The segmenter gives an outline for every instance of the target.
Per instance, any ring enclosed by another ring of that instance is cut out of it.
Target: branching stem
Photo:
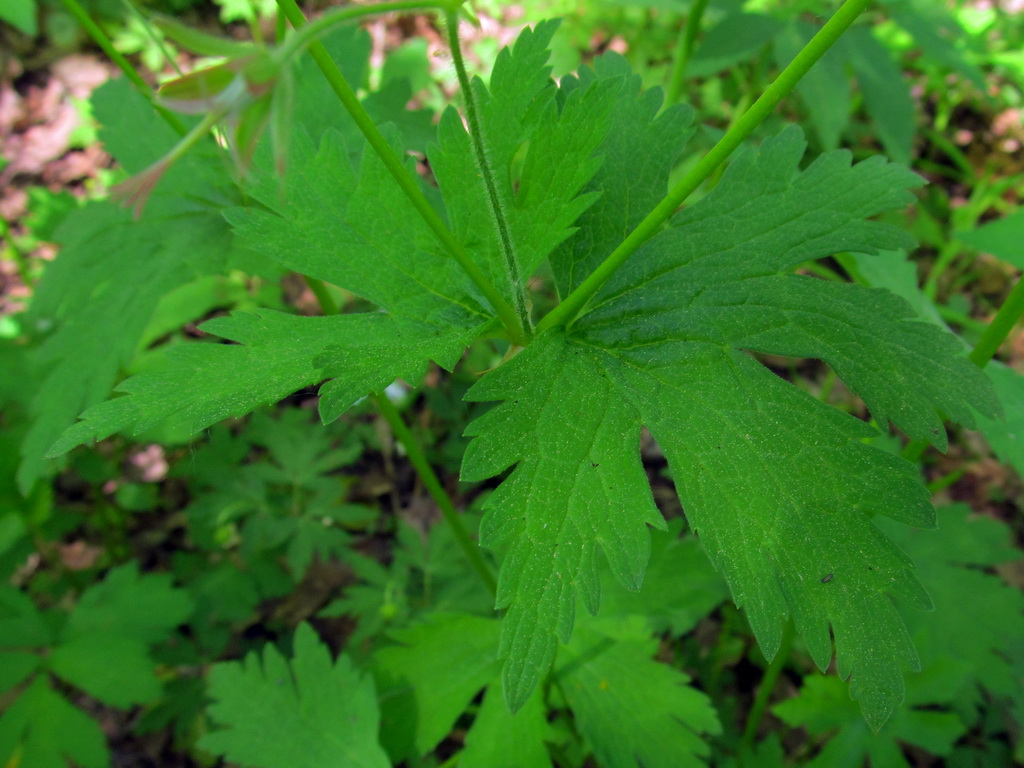
[[[476,162],[488,199],[490,211],[500,243],[506,274],[521,332],[529,338],[531,327],[527,307],[524,287],[505,214],[505,208],[502,202],[484,140],[482,123],[461,50],[458,34],[458,19],[456,13],[450,10],[445,12],[445,24],[451,53],[465,104],[467,125]]]
[[[388,143],[364,108],[321,42],[314,40],[307,44],[311,55],[331,87],[362,133],[417,212],[449,253],[477,286],[500,318],[514,344],[522,346],[525,342],[516,313],[503,298],[436,212],[421,190],[418,181],[408,170],[401,159]],[[277,0],[278,5],[294,28],[299,29],[307,22],[294,0]],[[381,6],[366,6],[366,8],[377,8]]]
[[[86,31],[94,41],[118,67],[168,124],[180,136],[185,136],[188,131],[184,124],[172,113],[156,101],[152,88],[146,82],[132,65],[113,45],[110,39],[77,0],[60,0],[64,6]]]
[[[805,46],[747,111],[736,122],[721,139],[626,238],[569,296],[544,317],[536,328],[540,332],[557,325],[568,325],[583,311],[589,301],[638,248],[658,232],[680,206],[741,144],[758,127],[815,63],[823,56],[862,12],[870,0],[847,0],[836,13]]]

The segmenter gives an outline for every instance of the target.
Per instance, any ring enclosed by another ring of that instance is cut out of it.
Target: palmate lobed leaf
[[[775,653],[784,621],[791,615],[819,667],[829,662],[834,634],[838,666],[872,726],[879,726],[902,697],[901,665],[915,666],[916,655],[890,597],[928,605],[907,558],[870,524],[872,514],[930,526],[933,514],[913,466],[862,443],[874,429],[801,393],[756,362],[750,351],[821,358],[861,395],[876,418],[944,447],[941,412],[969,424],[972,411],[996,413],[990,390],[949,335],[912,319],[910,308],[890,294],[793,275],[799,264],[845,250],[869,252],[908,245],[905,235],[867,219],[907,203],[919,178],[878,158],[851,166],[848,152],[830,152],[799,171],[806,144],[796,128],[736,157],[719,186],[701,202],[682,211],[612,278],[573,327],[552,329],[475,385],[468,398],[504,402],[472,425],[462,477],[476,481],[515,468],[489,500],[481,541],[507,555],[499,580],[498,607],[507,609],[500,644],[506,700],[515,708],[526,702],[555,657],[558,638],[569,641],[577,595],[591,611],[599,606],[598,549],[620,582],[637,589],[648,557],[648,525],[661,526],[638,454],[641,427],[647,427],[667,455],[687,515],[769,656]],[[209,345],[170,373],[126,383],[135,394],[102,407],[60,444],[62,450],[87,437],[176,415],[207,423],[329,376],[338,376],[333,406],[325,388],[324,415],[332,416],[391,375],[417,378],[428,359],[454,364],[460,347],[476,336],[491,314],[477,290],[444,254],[374,157],[344,134],[327,133],[313,142],[298,135],[283,184],[267,174],[252,189],[257,205],[228,213],[236,238],[290,268],[334,283],[380,306],[385,313],[320,319],[259,315],[214,321],[225,337],[264,325],[242,345]],[[661,197],[689,126],[681,107],[658,114],[659,96],[644,93],[620,60],[608,57],[556,90],[544,64],[552,26],[541,25],[500,58],[489,89],[474,84],[520,267],[527,273],[549,256],[560,293],[571,291]],[[451,112],[441,123],[439,146],[429,154],[454,232],[496,281],[504,275],[466,134]],[[195,374],[209,386],[210,397],[177,393]],[[227,384],[212,381],[224,369],[233,376]]]
[[[681,212],[613,277],[571,329],[553,329],[471,389],[468,399],[504,401],[470,426],[463,478],[478,479],[517,466],[489,500],[481,531],[482,544],[508,551],[499,580],[498,607],[507,607],[501,642],[507,699],[513,708],[523,703],[571,631],[576,593],[595,611],[600,597],[592,575],[598,544],[622,584],[637,588],[647,555],[646,525],[660,525],[637,456],[641,424],[648,428],[668,458],[685,512],[751,623],[766,656],[775,655],[787,615],[792,617],[819,668],[829,665],[834,635],[838,666],[871,727],[878,728],[903,698],[902,666],[916,667],[917,655],[892,601],[893,596],[925,608],[929,599],[911,573],[911,562],[870,523],[878,513],[912,525],[931,526],[934,514],[914,466],[863,443],[877,430],[814,399],[770,373],[748,353],[752,351],[824,359],[881,420],[945,448],[940,412],[970,425],[969,405],[990,414],[999,410],[982,375],[962,355],[957,341],[933,325],[916,321],[909,306],[891,294],[791,274],[799,264],[845,250],[868,252],[905,245],[905,234],[866,218],[908,202],[919,178],[878,158],[851,166],[848,152],[829,153],[799,171],[806,143],[793,127],[736,158],[720,184],[707,198]],[[585,249],[569,263],[587,261]],[[586,230],[590,210],[578,222]]]
[[[261,656],[253,652],[242,662],[226,662],[214,666],[210,674],[210,691],[214,702],[209,709],[210,717],[221,727],[201,737],[200,746],[239,764],[256,768],[385,768],[391,764],[377,740],[380,718],[372,679],[358,671],[346,655],[332,662],[329,650],[308,624],[302,624],[294,635],[294,655],[290,663],[270,644]]]

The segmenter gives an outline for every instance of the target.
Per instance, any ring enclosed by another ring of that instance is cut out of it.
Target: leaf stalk
[[[465,104],[466,120],[476,163],[487,194],[490,211],[497,233],[504,261],[506,276],[512,295],[520,331],[528,338],[532,332],[524,287],[505,214],[505,207],[502,202],[488,155],[483,134],[483,127],[476,101],[467,72],[458,35],[458,19],[455,12],[448,10],[445,14],[445,23],[449,46]]]
[[[871,0],[847,0],[833,16],[806,45],[721,139],[670,191],[611,254],[563,301],[544,317],[537,327],[538,333],[558,325],[568,325],[581,313],[592,298],[636,250],[659,231],[680,206],[741,144],[765,120],[784,97],[789,94],[800,80],[852,24]]]

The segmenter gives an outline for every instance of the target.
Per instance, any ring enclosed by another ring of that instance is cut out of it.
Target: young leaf
[[[569,644],[561,649],[555,675],[570,707],[581,735],[593,752],[598,764],[607,768],[675,768],[679,766],[702,766],[711,749],[700,734],[717,734],[722,731],[717,716],[706,695],[689,686],[689,677],[672,667],[652,660],[657,643],[644,637],[612,638],[581,626]]]
[[[155,664],[149,653],[149,646],[165,639],[176,626],[186,620],[192,611],[191,601],[183,591],[173,588],[167,575],[140,575],[135,565],[131,564],[111,571],[105,579],[84,593],[70,616],[50,657],[50,669],[58,676],[112,706],[125,707],[154,700],[162,689],[154,673]]]
[[[925,533],[879,521],[880,527],[917,562],[922,582],[927,585],[937,610],[929,613],[904,611],[905,622],[921,653],[923,666],[952,662],[962,666],[965,674],[961,688],[949,697],[962,713],[983,704],[979,686],[998,697],[1014,700],[1020,707],[1024,702],[1024,684],[1015,666],[1014,654],[1024,645],[1024,595],[997,575],[985,571],[993,566],[1020,560],[1021,552],[1013,547],[1010,529],[1003,523],[988,517],[972,517],[970,507],[960,504],[938,509],[938,531]]]
[[[36,768],[67,768],[69,761],[81,768],[107,768],[111,763],[103,732],[98,724],[53,690],[45,677],[40,676],[6,709],[0,719],[0,758],[6,766],[22,766]]]
[[[967,728],[953,713],[906,708],[896,712],[880,731],[872,732],[843,689],[842,683],[834,678],[812,675],[805,679],[799,695],[774,707],[772,711],[792,727],[802,726],[813,735],[835,734],[814,759],[806,763],[811,768],[831,768],[835,766],[891,766],[895,768],[910,765],[904,757],[901,742],[913,745],[938,755],[949,755],[953,745]],[[931,705],[931,697],[918,698],[916,689],[921,683],[916,675],[909,689],[909,704]]]
[[[304,623],[295,632],[293,658],[289,664],[271,644],[266,647],[261,658],[253,653],[245,661],[216,664],[209,673],[210,692],[215,701],[208,710],[212,719],[223,727],[200,738],[200,746],[234,762],[254,768],[387,768],[390,764],[377,741],[379,717],[372,679],[359,673],[344,654],[332,664],[328,648],[320,642],[314,630]]]
[[[499,605],[509,605],[502,640],[507,696],[512,704],[524,701],[554,649],[553,632],[566,638],[572,627],[572,593],[579,588],[592,608],[597,594],[587,576],[597,541],[617,541],[604,551],[623,560],[619,578],[638,586],[648,546],[642,523],[655,521],[635,448],[640,423],[645,424],[667,455],[686,514],[770,658],[778,647],[784,617],[792,615],[816,663],[824,670],[831,657],[833,631],[839,669],[872,726],[878,727],[902,698],[902,665],[915,666],[916,654],[889,596],[927,606],[928,599],[909,572],[910,562],[878,533],[869,517],[879,513],[910,524],[931,525],[933,512],[912,466],[861,442],[874,428],[820,403],[773,375],[743,350],[820,358],[832,365],[882,422],[888,418],[909,434],[945,446],[939,410],[970,425],[970,404],[991,415],[999,409],[983,377],[963,356],[957,341],[930,324],[915,321],[908,306],[891,294],[789,274],[801,263],[845,250],[871,251],[900,245],[902,233],[864,218],[907,202],[917,177],[876,159],[851,166],[848,152],[831,153],[798,171],[805,144],[795,127],[736,158],[716,190],[681,213],[613,277],[570,331],[554,329],[509,363],[486,376],[469,392],[472,399],[501,399],[505,403],[470,426],[468,434],[479,436],[466,455],[466,478],[492,476],[518,460],[519,466],[491,498],[481,543],[510,547],[499,581]],[[609,456],[619,465],[601,481]]]

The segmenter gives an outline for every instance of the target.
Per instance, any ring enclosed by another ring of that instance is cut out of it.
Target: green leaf
[[[691,111],[680,104],[660,112],[662,98],[659,90],[641,91],[641,76],[631,74],[627,60],[613,53],[596,58],[593,68],[580,68],[579,79],[563,77],[560,93],[576,93],[597,83],[621,82],[610,118],[610,125],[596,151],[603,163],[583,190],[585,195],[596,196],[596,201],[575,220],[579,230],[552,254],[551,262],[560,294],[565,296],[581,282],[657,204],[667,191],[669,175],[690,134]]]
[[[290,148],[288,171],[282,183],[275,172],[266,171],[255,179],[251,195],[266,208],[234,208],[227,215],[242,243],[297,272],[326,281],[357,294],[396,316],[442,327],[475,327],[488,318],[467,276],[454,260],[441,251],[437,240],[374,153],[366,151],[357,170],[349,158],[349,151],[338,132],[327,132],[317,148],[300,132]]]
[[[5,693],[21,683],[35,673],[40,667],[42,662],[40,656],[34,653],[18,651],[6,651],[0,657],[1,662],[0,667],[0,693]]]
[[[49,659],[49,667],[53,673],[108,705],[122,708],[153,701],[161,695],[162,685],[154,674],[155,664],[146,646],[134,638],[105,634],[91,634],[70,639],[53,649]]]
[[[745,61],[775,38],[784,28],[784,23],[770,15],[751,13],[730,13],[702,36],[687,70],[688,77],[706,77]]]
[[[583,739],[592,750],[598,764],[607,768],[675,768],[679,766],[702,766],[711,749],[701,734],[720,734],[721,728],[716,713],[706,695],[688,685],[690,679],[680,671],[652,659],[657,649],[657,641],[643,637],[611,637],[580,626],[569,644],[561,649],[555,674]]]
[[[912,709],[899,710],[878,732],[872,732],[848,697],[840,681],[832,678],[813,675],[805,678],[799,696],[774,706],[772,711],[792,727],[802,726],[815,735],[835,734],[814,759],[806,764],[811,768],[861,768],[869,760],[871,765],[898,768],[911,768],[904,755],[901,742],[913,745],[938,755],[947,755],[966,728],[956,715],[946,712]],[[916,701],[913,683],[908,691],[911,704],[928,704],[930,700]]]
[[[599,544],[617,580],[632,589],[640,588],[649,552],[647,525],[665,527],[655,506],[639,456],[640,424],[638,412],[622,399],[586,348],[569,343],[560,332],[542,335],[517,356],[480,380],[467,394],[467,399],[481,401],[502,399],[503,403],[472,423],[465,434],[475,437],[466,451],[462,471],[463,481],[477,481],[498,474],[517,463],[515,470],[487,500],[479,538],[483,546],[505,552],[498,585],[497,608],[509,608],[503,620],[499,656],[508,659],[503,676],[505,697],[513,711],[523,705],[554,659],[558,636],[566,643],[571,635],[577,594],[581,594],[590,612],[597,612],[600,598],[597,553]]]
[[[149,646],[166,639],[176,626],[184,622],[192,611],[191,601],[183,591],[174,588],[168,575],[140,576],[134,563],[112,570],[105,579],[85,592],[71,614],[50,657],[50,668],[57,675],[107,704],[124,707],[153,700],[160,694],[161,686],[154,673],[155,663],[149,655]]]
[[[651,552],[642,587],[636,592],[625,589],[611,578],[611,574],[606,569],[602,583],[602,601],[599,626],[605,628],[630,616],[642,616],[653,634],[667,633],[676,637],[682,636],[694,629],[700,619],[708,615],[729,596],[728,587],[709,562],[696,536],[690,535],[680,537],[679,530],[683,521],[678,518],[669,522],[667,531],[651,530]]]
[[[577,590],[595,610],[594,547],[600,542],[621,582],[639,587],[648,547],[644,524],[657,521],[637,454],[640,423],[647,427],[667,457],[686,515],[770,659],[778,649],[784,618],[791,615],[817,665],[829,666],[834,635],[838,667],[872,727],[879,727],[902,699],[902,665],[914,667],[918,659],[891,597],[927,607],[928,598],[910,572],[910,561],[870,523],[879,514],[913,525],[932,525],[934,512],[914,466],[861,441],[877,433],[872,427],[810,397],[761,366],[747,351],[820,358],[832,366],[883,423],[887,418],[909,434],[945,446],[939,410],[970,425],[970,407],[995,415],[999,408],[982,374],[963,357],[961,344],[933,325],[916,321],[908,304],[886,292],[792,275],[799,264],[844,250],[867,251],[896,247],[905,240],[900,232],[864,218],[906,203],[918,178],[875,158],[851,167],[848,152],[829,153],[798,172],[805,145],[798,130],[791,129],[736,158],[714,192],[679,214],[611,278],[590,309],[569,331],[554,329],[473,387],[469,398],[504,402],[471,425],[463,478],[480,479],[519,465],[490,498],[480,537],[485,546],[508,549],[499,579],[499,607],[508,606],[502,640],[507,698],[520,704],[547,668],[557,635],[568,640]]]
[[[541,690],[537,689],[518,712],[511,714],[501,694],[499,676],[489,685],[479,710],[465,738],[465,749],[460,753],[458,764],[461,768],[551,768],[552,763],[545,743],[553,739],[553,731],[547,720],[548,711]]]
[[[0,760],[4,765],[37,768],[67,768],[69,761],[80,768],[109,768],[110,758],[104,735],[97,723],[66,701],[62,696],[51,689],[45,677],[39,677],[6,709],[0,719]]]
[[[1005,262],[1019,268],[1024,268],[1024,209],[1020,209],[1002,218],[984,224],[970,231],[956,233],[956,238],[979,251],[990,253]]]
[[[495,648],[498,632],[498,621],[461,614],[435,614],[426,621],[392,635],[399,644],[382,649],[374,657],[382,703],[382,740],[394,763],[417,758],[430,752],[448,733],[472,700],[496,673]]]
[[[843,45],[849,52],[850,60],[854,67],[858,84],[863,94],[865,107],[878,131],[879,138],[890,157],[897,162],[909,164],[911,160],[916,123],[914,105],[907,80],[887,49],[877,41],[869,28],[854,26],[844,35]]]
[[[923,51],[925,55],[944,67],[957,72],[984,93],[986,88],[985,75],[971,59],[966,50],[970,35],[959,23],[954,15],[948,12],[939,4],[914,0],[889,0],[884,4],[890,17],[909,34],[915,46]]]
[[[23,444],[23,463],[19,470],[19,483],[24,493],[48,468],[42,457],[52,443],[83,409],[107,397],[121,369],[131,360],[147,319],[161,296],[187,281],[193,273],[180,256],[186,250],[205,253],[217,247],[220,224],[163,220],[131,221],[129,214],[107,203],[95,203],[69,215],[57,235],[63,244],[60,258],[50,265],[39,285],[30,318],[37,328],[57,327],[37,351],[37,362],[47,373],[32,405],[37,416]]]
[[[241,416],[263,403],[273,402],[334,374],[338,376],[322,388],[321,412],[325,420],[334,419],[361,397],[387,386],[398,376],[416,383],[432,357],[450,367],[464,347],[466,331],[458,329],[447,337],[430,327],[397,321],[383,314],[362,314],[325,317],[301,317],[265,310],[254,313],[238,313],[206,322],[202,328],[239,344],[191,343],[168,350],[168,368],[130,378],[117,388],[128,395],[92,407],[82,415],[82,421],[67,431],[50,449],[50,455],[58,455],[94,437],[101,439],[119,431],[133,436],[159,423],[192,434],[230,416]]]
[[[0,647],[7,649],[16,649],[24,647],[40,647],[48,645],[53,642],[53,631],[28,595],[8,585],[3,585],[0,589]]]
[[[995,390],[1004,411],[1004,419],[994,419],[982,415],[978,416],[979,427],[989,444],[1001,460],[1014,467],[1020,476],[1024,477],[1024,378],[1012,369],[997,361],[991,361],[986,365],[985,372]]]
[[[22,447],[23,459],[17,478],[23,493],[52,468],[43,458],[50,446],[84,409],[107,398],[122,369],[129,365],[159,298],[200,274],[222,270],[232,246],[230,236],[216,203],[232,202],[233,186],[212,145],[197,153],[190,153],[171,169],[153,196],[141,221],[133,221],[130,214],[108,202],[91,203],[68,214],[54,236],[62,246],[60,257],[49,265],[36,289],[29,317],[30,328],[47,335],[36,354],[36,364],[46,374],[33,402],[34,421]],[[94,97],[96,119],[109,126],[101,133],[106,146],[127,169],[140,170],[162,154],[175,136],[146,102],[125,81],[110,81]]]
[[[386,768],[390,763],[377,741],[379,717],[372,679],[359,673],[344,654],[332,664],[329,651],[305,623],[295,631],[293,658],[290,663],[270,644],[263,650],[262,659],[254,652],[245,661],[216,664],[209,674],[210,694],[214,700],[207,712],[222,728],[200,738],[201,747],[250,768]]]
[[[919,650],[925,667],[950,661],[964,667],[964,685],[976,690],[954,690],[950,697],[962,709],[984,705],[978,686],[1001,698],[1009,698],[1024,705],[1024,684],[1015,668],[1013,654],[1024,645],[1024,595],[997,575],[985,571],[993,566],[1020,560],[1023,556],[1013,545],[1011,530],[1003,523],[989,517],[973,516],[969,507],[959,504],[938,509],[938,532],[927,534],[878,521],[881,527],[917,562],[921,580],[928,588],[936,608],[932,613],[905,612],[904,618]]]
[[[36,17],[37,9],[35,0],[6,0],[0,11],[0,19],[16,28],[30,37],[35,37],[38,32]]]

